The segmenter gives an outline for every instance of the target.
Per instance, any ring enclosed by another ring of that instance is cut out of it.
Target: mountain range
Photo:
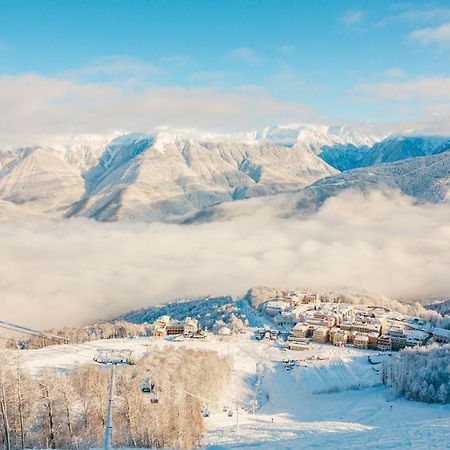
[[[327,198],[347,189],[397,189],[422,201],[435,202],[449,202],[450,165],[450,136],[429,136],[407,133],[388,136],[358,131],[347,127],[306,124],[271,127],[250,133],[217,134],[188,130],[160,130],[154,133],[116,133],[106,136],[76,136],[61,141],[26,148],[0,149],[0,219],[89,217],[102,221],[160,221],[173,223],[195,221],[199,218],[215,217],[223,203],[253,198],[289,194],[296,203],[296,208],[315,209]]]

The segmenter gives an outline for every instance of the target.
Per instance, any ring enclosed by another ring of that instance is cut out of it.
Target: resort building
[[[369,336],[366,334],[359,333],[355,336],[353,344],[355,348],[366,349],[368,348],[369,340]]]
[[[335,333],[332,341],[334,346],[343,346],[347,344],[348,340],[348,333],[345,331],[342,330]]]
[[[381,335],[378,339],[378,349],[382,351],[388,351],[392,350],[392,344],[391,337],[388,335]]]
[[[313,333],[312,338],[315,342],[322,343],[326,343],[328,340],[329,330],[327,327],[319,326],[314,329]]]

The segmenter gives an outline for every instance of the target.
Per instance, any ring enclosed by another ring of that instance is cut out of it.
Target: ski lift
[[[206,405],[202,405],[201,413],[203,417],[209,417],[210,415],[209,409],[208,409]]]
[[[233,411],[230,409],[229,408],[227,415],[229,416],[227,417],[232,417],[233,415]]]
[[[150,397],[150,402],[153,404],[159,403],[160,397],[158,393],[153,392]]]
[[[141,389],[143,393],[153,393],[155,385],[154,384],[149,378],[147,378],[143,380],[141,384]]]
[[[126,350],[104,349],[98,349],[97,352],[93,358],[94,362],[101,364],[128,364],[133,365],[134,363],[131,358],[132,350]]]
[[[141,390],[143,393],[150,394],[150,402],[154,404],[159,403],[160,398],[159,393],[155,391],[155,385],[150,378],[146,378],[142,380],[141,386]]]

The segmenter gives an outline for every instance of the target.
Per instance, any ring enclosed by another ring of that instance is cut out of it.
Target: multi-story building
[[[313,333],[312,338],[315,342],[322,343],[326,343],[328,340],[329,330],[327,327],[321,326],[317,326],[319,327],[315,327]]]
[[[351,326],[351,330],[367,334],[373,332],[377,332],[379,333],[381,329],[381,324],[377,323],[377,324],[366,322],[353,322]]]
[[[348,342],[349,344],[353,344],[355,338],[358,333],[357,331],[352,331],[348,332]]]
[[[366,349],[368,348],[369,341],[369,337],[367,334],[359,333],[355,336],[353,344],[355,348]]]
[[[155,321],[153,328],[153,336],[163,336],[185,334],[192,334],[198,331],[198,320],[187,317],[184,321],[172,320],[167,316],[162,316]]]
[[[183,333],[186,334],[192,334],[197,332],[199,328],[198,325],[198,320],[190,317],[187,317],[184,322],[184,329]]]
[[[334,334],[332,342],[333,342],[333,345],[340,346],[346,345],[348,340],[348,334],[346,331],[340,330]]]
[[[314,327],[308,324],[304,323],[297,323],[292,330],[292,336],[296,337],[297,338],[306,338],[312,335],[312,334]]]
[[[166,334],[166,330],[167,326],[170,321],[170,317],[166,315],[165,315],[158,318],[153,325],[153,330],[152,334],[155,336],[165,336]]]
[[[407,339],[406,335],[404,333],[403,329],[390,329],[388,333],[388,334],[391,338],[392,348],[392,350],[400,350],[406,347]]]
[[[266,303],[265,308],[266,313],[270,316],[274,317],[278,315],[283,311],[284,311],[289,308],[289,304],[286,302],[282,300],[271,300]]]
[[[318,302],[320,298],[318,293],[310,292],[306,292],[308,293],[304,293],[300,294],[301,299],[301,303],[305,304],[314,303]]]
[[[332,343],[334,341],[334,337],[337,332],[341,331],[339,327],[333,326],[329,331],[329,339]]]
[[[450,330],[434,327],[432,331],[433,336],[436,342],[445,343],[449,343],[450,341]]]
[[[392,341],[390,336],[388,335],[381,335],[378,339],[378,349],[382,351],[388,351],[392,350]]]
[[[378,343],[379,333],[377,332],[372,332],[368,334],[369,339],[368,346],[368,347],[372,349],[377,349],[378,347]]]
[[[308,350],[310,349],[310,345],[306,342],[296,341],[289,341],[287,344],[287,348],[291,350]]]

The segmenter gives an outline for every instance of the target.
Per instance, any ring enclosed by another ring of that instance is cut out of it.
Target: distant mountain
[[[450,151],[430,156],[412,158],[344,172],[337,175],[320,180],[302,191],[299,195],[299,205],[310,202],[316,206],[322,203],[325,199],[335,195],[345,190],[352,189],[363,191],[390,189],[400,190],[402,193],[413,197],[420,201],[435,203],[450,202]]]
[[[345,127],[305,124],[272,127],[249,133],[216,134],[190,130],[161,130],[155,133],[113,133],[107,136],[76,136],[46,145],[0,151],[0,220],[41,217],[52,218],[87,217],[102,221],[146,221],[185,222],[217,210],[216,205],[251,198],[294,192],[312,207],[320,204],[326,198],[352,186],[360,189],[392,187],[425,201],[446,201],[449,169],[446,150],[450,144],[450,139],[445,137],[393,136],[384,139],[381,135],[364,133]],[[436,174],[438,164],[429,166],[424,156],[445,166]],[[388,163],[413,157],[400,166]],[[369,165],[372,170],[351,170]]]
[[[53,218],[82,216],[104,221],[156,221],[177,222],[203,208],[219,203],[301,189],[324,177],[338,172],[302,145],[283,146],[270,142],[254,133],[218,135],[187,130],[167,130],[156,134],[134,133],[119,135],[104,147],[96,140],[83,139],[79,142],[72,138],[68,146],[37,147],[0,152],[0,199],[3,203],[0,218],[41,215]]]
[[[53,149],[37,147],[33,149],[26,149],[22,151],[14,158],[10,155],[2,160],[6,163],[0,167],[0,199],[11,204],[10,209],[15,209],[17,214],[20,209],[27,215],[33,214],[44,215],[62,215],[65,208],[76,200],[82,195],[84,188],[83,180],[78,169],[63,159],[58,151]],[[0,214],[5,214],[5,204]]]
[[[301,146],[317,154],[321,153],[324,147],[340,146],[344,147],[348,145],[358,148],[363,147],[370,147],[384,138],[386,134],[359,131],[347,126],[335,126],[316,124],[291,124],[289,125],[280,125],[266,128],[256,133],[255,137],[261,141],[289,146]]]
[[[450,151],[426,157],[419,157],[365,168],[350,170],[322,179],[300,191],[275,195],[264,199],[264,207],[274,215],[285,217],[308,214],[315,211],[328,199],[346,191],[353,190],[363,192],[397,190],[422,202],[439,203],[450,203]],[[240,202],[230,205],[217,205],[203,210],[185,221],[185,223],[197,223],[227,220],[245,215],[257,214],[261,207],[261,202],[257,199],[253,199],[244,203]]]
[[[365,145],[361,146],[357,146],[353,144],[342,144],[326,145],[322,147],[319,156],[330,165],[341,171],[393,162],[415,157],[428,156],[450,150],[450,137],[446,136],[426,136],[404,135],[393,135],[373,144],[373,146],[369,147]]]
[[[263,144],[201,142],[189,140],[166,141],[144,135],[137,135],[113,141],[108,147],[97,165],[85,173],[86,189],[80,200],[67,212],[67,216],[80,215],[100,220],[177,221],[196,211],[217,203],[301,189],[321,178],[332,175],[338,172],[308,150]]]
[[[340,171],[350,170],[365,166],[365,161],[368,157],[371,151],[371,147],[365,146],[357,146],[353,144],[336,144],[330,146],[326,145],[321,148],[321,152],[318,156],[330,165]]]

